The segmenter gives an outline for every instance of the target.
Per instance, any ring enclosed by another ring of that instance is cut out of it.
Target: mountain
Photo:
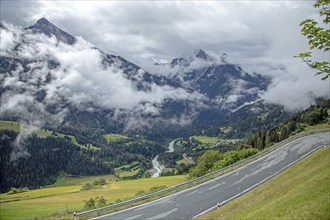
[[[146,83],[154,82],[160,84],[161,79],[157,76],[153,76],[143,70],[138,66],[130,62],[119,56],[112,55],[108,54],[97,48],[96,49],[101,53],[102,57],[102,64],[106,66],[107,65],[111,66],[116,65],[118,69],[122,70],[126,78],[133,81],[135,84],[137,89],[142,89],[147,90],[151,88]],[[26,30],[30,30],[36,34],[40,33],[44,34],[49,37],[54,36],[59,41],[66,44],[72,45],[76,43],[77,39],[71,35],[65,32],[44,18],[41,18],[33,25],[26,28]]]
[[[1,22],[0,25],[0,29],[5,29],[5,27]]]
[[[33,25],[26,28],[28,30],[32,30],[33,33],[42,33],[50,37],[53,36],[55,36],[57,40],[70,45],[74,44],[76,41],[76,39],[72,36],[51,23],[46,19],[45,18],[41,18]]]
[[[231,104],[230,109],[234,109],[245,103],[254,101],[258,99],[260,94],[266,91],[271,81],[271,78],[254,73],[251,74],[244,71],[240,65],[227,62],[226,59],[227,55],[223,54],[219,56],[216,54],[211,55],[201,49],[194,53],[178,58],[173,59],[170,63],[161,65],[163,69],[168,70],[168,74],[172,80],[179,82],[181,86],[201,93],[213,100],[215,104]]]
[[[98,130],[107,133],[118,133],[125,132],[133,134],[142,134],[154,140],[161,140],[200,133],[214,126],[225,124],[232,113],[247,115],[251,105],[260,101],[260,95],[266,91],[272,79],[259,74],[246,72],[240,65],[228,62],[225,54],[218,54],[200,49],[191,54],[176,58],[166,64],[156,64],[154,71],[147,71],[135,64],[119,56],[109,54],[81,39],[76,38],[57,27],[43,17],[33,25],[17,32],[11,48],[4,48],[0,61],[0,67],[1,85],[0,89],[1,99],[7,106],[0,111],[0,118],[22,121],[57,130],[69,134],[77,134],[88,139],[93,139],[93,134]],[[53,35],[58,42],[48,40]],[[4,33],[10,32],[15,30],[6,29]],[[267,109],[268,105],[264,103],[262,108]]]
[[[191,54],[188,54],[178,58],[174,58],[171,62],[162,64],[156,63],[152,70],[154,75],[166,75],[172,82],[187,90],[197,92],[207,98],[203,104],[208,107],[199,110],[194,121],[194,125],[201,129],[208,129],[213,126],[227,123],[230,114],[243,108],[238,114],[248,114],[249,107],[254,103],[261,101],[260,95],[266,91],[271,82],[271,78],[255,73],[248,73],[238,64],[227,62],[227,54],[218,54],[200,49]],[[265,109],[272,108],[271,105],[263,104]],[[242,107],[247,106],[246,108]]]

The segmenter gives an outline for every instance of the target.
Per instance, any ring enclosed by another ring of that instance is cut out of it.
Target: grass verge
[[[209,215],[201,218],[202,220],[227,219],[330,219],[330,146],[319,150],[296,164],[266,183],[215,211]]]

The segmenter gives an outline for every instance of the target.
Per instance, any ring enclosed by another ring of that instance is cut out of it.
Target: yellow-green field
[[[193,136],[191,137],[199,141],[204,144],[217,144],[215,143],[219,142],[220,139],[216,137],[200,136]]]
[[[301,124],[304,128],[305,131],[310,131],[320,129],[330,128],[330,109],[327,110],[328,114],[328,117],[322,122],[318,124],[311,126],[307,124]]]
[[[103,196],[107,200],[107,204],[116,202],[117,201],[135,197],[137,193],[146,192],[150,190],[153,187],[167,186],[168,187],[182,183],[186,180],[187,176],[177,176],[141,179],[126,181],[117,181],[113,176],[107,175],[109,176],[101,176],[74,178],[68,178],[59,180],[63,186],[39,189],[16,194],[0,194],[0,219],[6,220],[15,219],[24,219],[43,218],[48,219],[51,217],[57,219],[68,216],[67,211],[70,212],[82,210],[84,204],[83,200],[87,200],[89,199]],[[91,183],[100,177],[105,178],[107,182],[106,185],[88,190],[81,191],[82,186],[87,183]]]
[[[141,168],[141,164],[138,162],[133,162],[130,164],[124,165],[120,167],[114,169],[115,171],[115,175],[119,177],[120,178],[127,178],[135,176],[139,172]]]
[[[228,126],[226,127],[222,127],[220,128],[223,133],[227,133],[231,131],[232,129],[232,127]]]
[[[12,130],[17,132],[20,131],[20,124],[18,122],[6,121],[0,121],[0,130]]]
[[[310,131],[314,130],[321,129],[329,128],[330,126],[330,118],[328,117],[326,121],[323,122],[316,125],[311,126],[304,124],[306,125],[302,125],[304,126],[304,130],[306,131]]]
[[[196,140],[197,140],[203,144],[195,149],[210,149],[215,147],[219,144],[222,144],[235,143],[240,140],[236,139],[224,139],[216,137],[200,136],[194,136],[190,137]]]
[[[200,219],[206,220],[223,219],[330,219],[330,148],[329,146],[320,150],[304,159],[266,183],[241,197],[229,203],[218,210]]]
[[[59,176],[56,181],[53,185],[48,186],[47,188],[53,187],[64,186],[74,186],[78,185],[79,186],[83,185],[87,183],[91,183],[95,180],[99,178],[103,178],[107,180],[107,182],[116,181],[117,179],[115,176],[111,175],[92,176],[74,177],[68,177],[64,176],[67,174],[63,173],[65,174],[60,174],[60,178]]]
[[[72,143],[80,147],[81,148],[87,148],[87,147],[78,143],[75,137],[71,135],[67,135],[53,132],[45,129],[41,129],[37,127],[33,126],[30,126],[31,127],[30,129],[36,130],[31,134],[34,134],[38,136],[40,138],[45,138],[51,136],[55,136],[60,138],[64,138],[66,136],[70,138]],[[11,130],[17,132],[19,132],[23,127],[27,128],[29,127],[28,125],[12,121],[0,121],[0,130]],[[91,144],[89,144],[89,148],[94,150],[98,150],[100,149],[96,147]]]
[[[125,139],[129,138],[128,137],[128,136],[121,134],[107,134],[102,136],[109,142],[115,141]]]
[[[186,159],[182,159],[177,161],[176,160],[176,164],[180,164],[189,165],[190,164]]]
[[[0,130],[12,130],[16,132],[18,132],[23,128],[34,130],[36,131],[32,132],[38,136],[38,137],[42,138],[47,137],[52,135],[52,132],[48,131],[49,130],[40,129],[37,127],[33,126],[29,126],[26,124],[21,124],[17,122],[11,121],[0,121]]]

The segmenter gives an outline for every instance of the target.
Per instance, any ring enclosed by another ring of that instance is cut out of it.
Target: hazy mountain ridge
[[[159,137],[163,136],[172,137],[199,132],[213,125],[223,123],[227,114],[243,106],[261,99],[259,95],[266,91],[271,81],[270,78],[255,73],[251,74],[247,73],[237,64],[230,63],[226,60],[227,54],[216,54],[202,50],[174,59],[169,64],[158,64],[154,72],[150,73],[119,56],[111,55],[104,52],[80,38],[74,37],[42,18],[33,25],[23,30],[16,30],[11,27],[1,29],[5,33],[15,37],[11,49],[6,49],[0,58],[1,78],[1,100],[9,105],[0,111],[2,118],[26,121],[30,123],[35,123],[39,126],[67,127],[73,129],[84,129],[100,127],[109,132],[124,132],[141,133]]]
[[[240,65],[231,63],[226,60],[227,54],[220,55],[200,49],[191,54],[185,55],[179,58],[175,58],[170,63],[156,64],[154,71],[157,75],[166,74],[171,80],[175,81],[183,87],[195,91],[197,91],[206,96],[211,100],[214,105],[220,105],[231,104],[230,109],[236,108],[245,103],[248,102],[256,101],[261,93],[265,92],[271,82],[270,78],[256,73],[250,74],[244,71]]]

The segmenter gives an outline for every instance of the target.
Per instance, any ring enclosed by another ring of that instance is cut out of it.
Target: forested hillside
[[[259,101],[252,104],[241,108],[227,115],[223,122],[220,124],[216,124],[212,126],[205,130],[204,134],[208,136],[219,136],[225,138],[246,138],[247,135],[253,134],[259,130],[266,130],[271,129],[288,120],[294,114],[288,111],[282,106],[270,104],[263,101]]]
[[[328,118],[329,114],[328,112],[330,108],[330,100],[324,100],[319,102],[319,104],[315,106],[312,106],[304,111],[292,117],[292,118],[282,125],[269,130],[261,130],[259,131],[248,139],[247,144],[254,148],[256,148],[260,150],[271,145],[289,137],[290,135],[298,133],[305,130],[306,127],[324,123],[329,126],[329,122]]]
[[[198,158],[196,165],[189,170],[189,176],[193,178],[201,176],[213,171],[217,170],[232,164],[240,160],[248,157],[260,151],[261,150],[287,138],[292,135],[296,134],[305,130],[314,129],[330,128],[330,122],[329,114],[330,104],[330,100],[319,100],[317,105],[311,107],[302,112],[298,113],[285,123],[270,130],[260,130],[245,140],[235,145],[237,149],[233,149],[224,153],[219,150],[212,150],[206,151],[203,155]]]
[[[54,183],[59,173],[64,172],[70,175],[89,175],[114,174],[114,168],[134,162],[139,163],[141,172],[130,178],[141,176],[150,166],[149,160],[162,150],[161,146],[153,142],[144,140],[140,138],[128,138],[124,140],[116,140],[108,142],[104,141],[105,144],[96,144],[96,147],[90,144],[81,145],[83,143],[76,144],[72,143],[70,137],[63,138],[56,135],[51,135],[42,138],[34,134],[27,137],[17,147],[17,141],[18,133],[10,130],[0,130],[1,145],[0,152],[0,166],[1,192],[6,192],[12,187],[19,188],[23,187],[34,188]]]

